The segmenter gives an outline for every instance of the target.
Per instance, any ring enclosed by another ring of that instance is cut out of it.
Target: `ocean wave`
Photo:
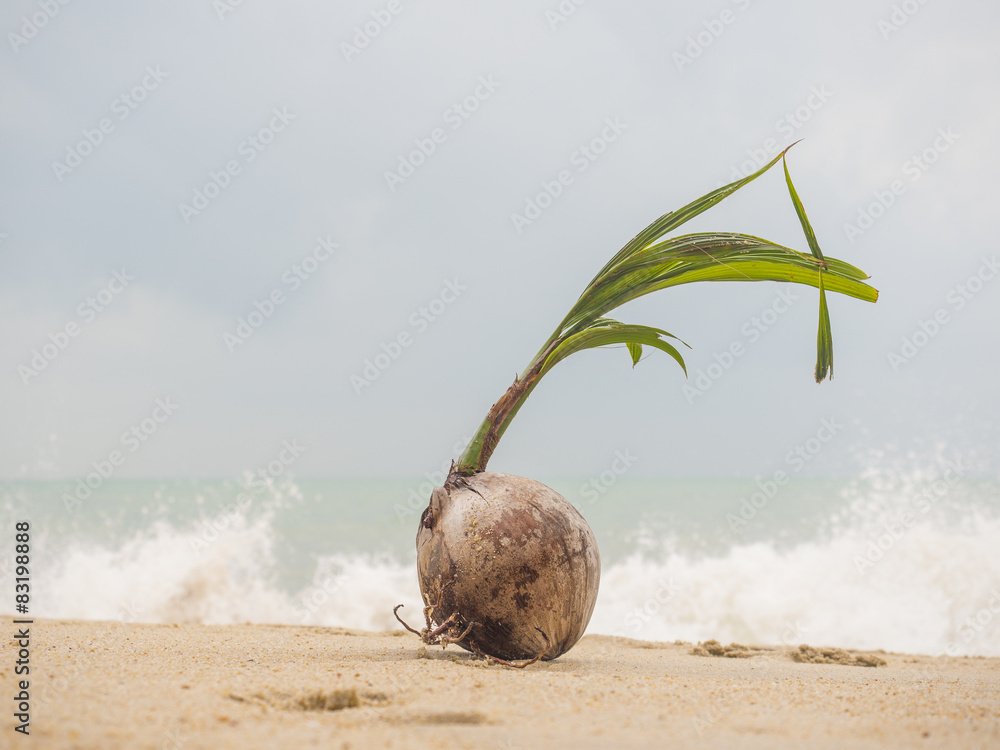
[[[667,542],[612,562],[603,572],[599,598],[588,632],[664,641],[717,639],[762,645],[809,644],[927,654],[1000,656],[1000,519],[966,512],[958,523],[946,524],[931,516],[915,516],[907,523],[880,504],[862,523],[836,524],[827,538],[777,545],[769,542],[737,543],[719,554],[695,556],[673,550]],[[272,511],[251,520],[241,515],[212,537],[196,524],[178,527],[160,519],[116,545],[43,537],[35,555],[46,563],[33,571],[32,614],[39,617],[93,619],[129,622],[273,623],[343,627],[370,630],[398,628],[391,609],[399,603],[416,627],[422,618],[414,561],[389,554],[318,554],[306,584],[283,584]],[[13,601],[13,574],[6,567],[4,603]]]

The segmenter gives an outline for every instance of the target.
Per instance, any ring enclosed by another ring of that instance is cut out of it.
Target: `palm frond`
[[[681,340],[664,330],[643,325],[627,324],[605,318],[580,331],[565,337],[560,342],[545,359],[538,376],[543,376],[559,362],[572,354],[587,349],[616,344],[628,344],[634,367],[643,344],[665,352],[675,359],[686,374],[686,366],[680,352],[663,338],[668,337]],[[638,352],[632,347],[638,347]]]
[[[863,281],[869,276],[850,264],[824,256],[790,176],[785,158],[786,149],[758,171],[702,196],[679,210],[661,216],[623,247],[594,278],[548,341],[575,335],[617,307],[652,292],[682,284],[700,281],[781,281],[811,285],[820,290],[820,312],[816,374],[819,383],[832,369],[832,337],[825,295],[826,289],[867,301],[876,302],[878,292]],[[783,163],[787,187],[811,252],[806,254],[751,235],[727,232],[698,233],[663,239],[665,234],[677,228],[751,182],[775,165],[780,159]],[[631,350],[634,365],[638,352]]]
[[[705,281],[781,281],[808,285],[818,288],[820,301],[815,376],[817,383],[832,375],[833,355],[831,326],[826,296],[827,290],[875,303],[879,292],[864,282],[869,276],[851,264],[824,256],[788,171],[785,150],[756,172],[708,193],[676,211],[664,214],[629,241],[596,275],[527,368],[490,411],[452,471],[462,476],[484,470],[499,438],[542,377],[557,364],[578,351],[615,344],[626,345],[634,368],[641,358],[644,345],[658,349],[673,357],[687,374],[684,360],[677,348],[666,339],[678,339],[663,329],[624,323],[605,317],[609,312],[626,303],[653,292],[682,284]],[[767,172],[782,159],[786,185],[811,253],[807,254],[751,235],[731,232],[703,232],[671,237],[665,236]]]
[[[832,367],[833,363],[832,332],[822,275],[823,271],[819,270],[819,299],[820,303],[817,340],[817,360],[815,370],[815,379],[818,384],[828,376],[832,379],[833,375]],[[813,256],[825,267],[825,260],[802,203],[794,186],[787,166],[787,162],[783,155],[782,159],[786,182],[792,202]]]

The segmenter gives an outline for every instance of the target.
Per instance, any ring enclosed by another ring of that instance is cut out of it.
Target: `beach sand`
[[[864,663],[885,662],[884,667],[798,662],[793,655],[824,656],[795,648],[727,649],[708,644],[693,655],[694,644],[644,642],[605,636],[587,636],[565,656],[518,670],[487,663],[456,647],[423,647],[415,636],[401,632],[369,633],[315,627],[167,625],[38,620],[31,627],[31,738],[17,737],[13,729],[14,654],[8,645],[0,669],[6,706],[0,747],[70,748],[468,748],[510,750],[525,748],[785,748],[1000,748],[1000,659],[911,656],[878,652],[860,659]],[[858,654],[840,653],[832,658],[856,663]]]

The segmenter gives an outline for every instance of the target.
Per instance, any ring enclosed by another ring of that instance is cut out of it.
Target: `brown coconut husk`
[[[567,651],[582,637],[596,604],[600,575],[600,559],[595,536],[583,516],[562,495],[534,480],[502,473],[484,472],[449,483],[433,492],[417,533],[418,573],[420,586],[427,608],[428,632],[439,642],[454,642],[466,649],[501,660],[542,658],[551,661]]]

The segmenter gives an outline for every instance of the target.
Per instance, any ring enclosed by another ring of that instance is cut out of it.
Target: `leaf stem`
[[[498,401],[494,403],[467,447],[453,465],[451,475],[468,476],[485,470],[487,464],[497,444],[518,411],[541,378],[543,365],[548,355],[562,340],[555,333],[539,352],[525,371],[519,376]]]

